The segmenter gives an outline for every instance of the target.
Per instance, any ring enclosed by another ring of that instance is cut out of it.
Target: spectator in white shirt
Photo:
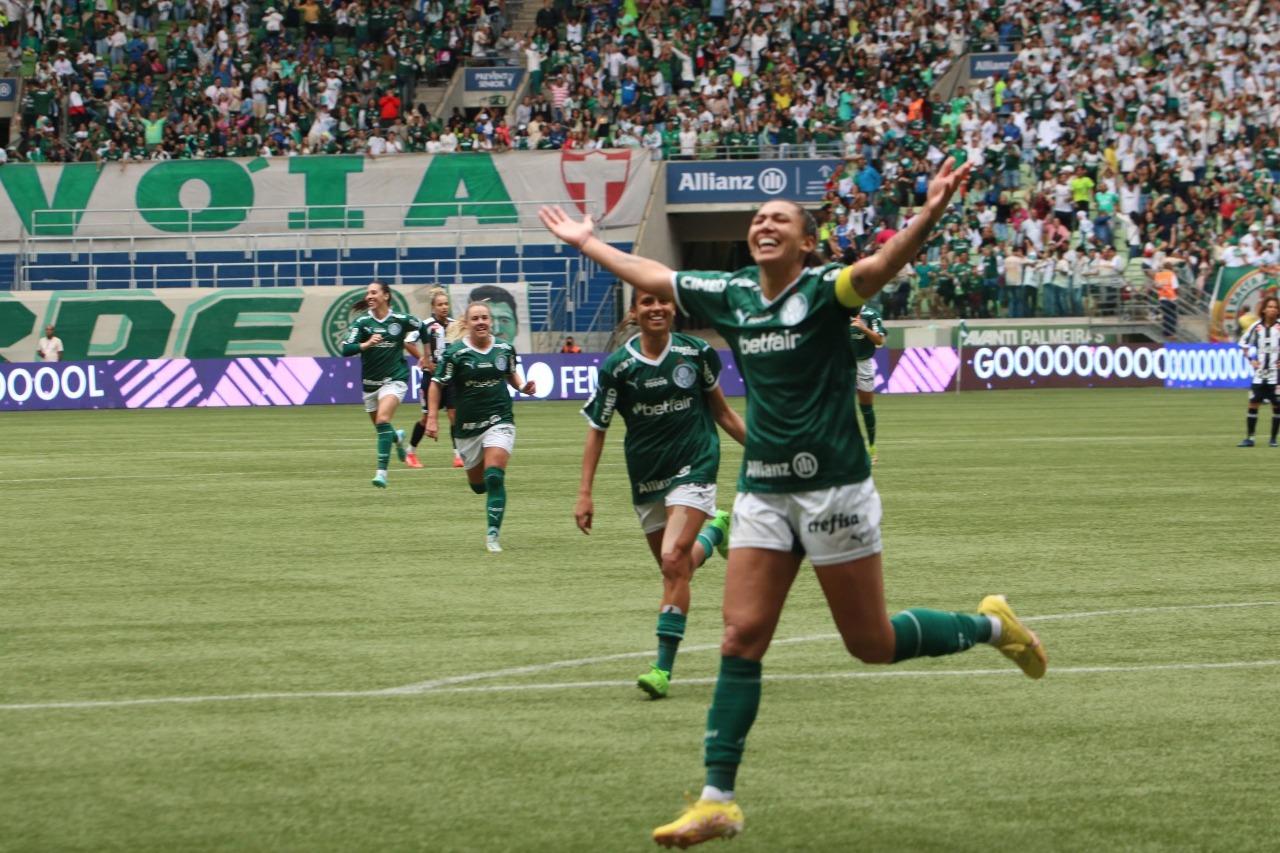
[[[45,336],[39,340],[36,355],[39,360],[56,362],[61,361],[63,352],[63,342],[55,334],[55,327],[51,324],[45,327]]]

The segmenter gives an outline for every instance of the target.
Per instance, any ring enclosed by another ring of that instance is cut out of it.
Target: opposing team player
[[[672,331],[676,308],[671,300],[633,289],[631,312],[641,331],[606,359],[600,370],[598,387],[582,410],[590,425],[584,452],[580,490],[574,510],[576,524],[589,535],[594,517],[592,489],[606,434],[616,412],[627,423],[624,450],[634,506],[651,551],[661,567],[663,590],[657,624],[658,651],[656,663],[637,679],[637,685],[654,699],[666,697],[679,644],[683,638],[690,606],[690,580],[715,548],[724,552],[729,520],[728,513],[716,511],[716,483],[720,457],[717,422],[740,444],[745,441],[745,423],[727,403],[719,384],[721,361],[713,348],[701,339]]]
[[[874,359],[875,350],[884,344],[885,332],[880,312],[864,304],[850,322],[849,339],[856,365],[856,396],[866,432],[867,450],[874,465],[878,460],[876,445],[876,417],[874,409],[874,394],[876,370]]]
[[[415,357],[422,356],[417,346],[406,339],[421,331],[421,320],[411,315],[391,311],[391,289],[387,284],[375,281],[368,286],[365,297],[353,306],[353,311],[367,311],[351,323],[342,348],[343,356],[359,355],[361,359],[364,406],[374,424],[377,435],[377,467],[371,485],[386,489],[389,459],[393,445],[402,461],[406,459],[403,430],[396,430],[391,422],[397,407],[407,393],[409,374],[404,355],[407,350]]]
[[[487,521],[486,548],[494,554],[502,551],[499,539],[506,506],[505,470],[514,446],[516,434],[511,399],[506,386],[526,394],[535,393],[535,384],[520,377],[514,346],[492,336],[492,314],[486,302],[468,304],[464,317],[466,332],[461,339],[446,349],[433,375],[429,391],[426,434],[435,441],[438,436],[438,416],[445,389],[454,386],[457,411],[457,443],[471,489],[477,494],[485,494]]]
[[[1237,446],[1242,447],[1253,447],[1259,408],[1262,402],[1270,402],[1272,407],[1271,429],[1269,447],[1278,447],[1277,438],[1280,433],[1280,396],[1277,392],[1277,383],[1280,379],[1280,298],[1269,296],[1264,299],[1259,312],[1261,319],[1253,324],[1241,339],[1240,344],[1254,371],[1246,419],[1247,435]]]
[[[425,433],[428,407],[427,402],[431,376],[448,345],[447,334],[449,328],[454,321],[449,315],[450,302],[447,292],[441,287],[432,289],[430,302],[432,311],[431,318],[424,322],[422,333],[423,353],[420,366],[423,372],[421,389],[422,415],[412,432],[406,464],[414,468],[424,467],[417,456],[417,449]],[[462,467],[462,460],[458,452],[454,425],[456,412],[453,400],[454,390],[450,387],[443,390],[442,405],[449,418],[454,467]]]
[[[725,582],[720,670],[705,728],[706,782],[700,799],[652,834],[658,844],[683,847],[739,833],[745,819],[734,799],[735,781],[745,742],[760,705],[762,661],[805,553],[809,556],[846,648],[863,662],[887,664],[921,656],[949,655],[990,641],[1032,678],[1043,677],[1048,663],[1038,639],[1016,617],[1003,596],[986,596],[973,614],[911,608],[890,618],[885,610],[880,533],[881,505],[848,393],[855,362],[847,342],[850,316],[916,254],[969,172],[948,159],[929,185],[922,211],[875,254],[848,267],[813,265],[818,224],[799,204],[769,201],[752,218],[746,241],[756,265],[734,272],[676,272],[658,262],[623,252],[594,237],[592,220],[575,221],[556,206],[539,210],[547,229],[619,278],[649,293],[675,300],[680,310],[712,324],[730,343],[747,388],[747,438],[733,514],[733,534]]]

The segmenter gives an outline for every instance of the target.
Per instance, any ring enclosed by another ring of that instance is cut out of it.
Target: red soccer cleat
[[[413,450],[410,450],[406,456],[405,463],[409,468],[417,468],[419,469],[424,467]]]
[[[455,455],[453,461],[453,468],[463,468],[463,462],[460,456]]]

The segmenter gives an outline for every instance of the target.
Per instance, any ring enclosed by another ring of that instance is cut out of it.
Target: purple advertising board
[[[0,363],[0,410],[277,406],[360,403],[361,395],[358,359],[324,357],[252,358],[213,360],[159,359],[45,363]],[[876,351],[876,393],[899,394],[937,393],[957,389],[978,390],[1026,388],[1167,386],[1172,387],[1247,387],[1250,371],[1242,353],[1235,345],[1061,345],[964,348],[942,347]],[[586,400],[593,391],[606,353],[522,355],[524,375],[536,383],[536,395],[514,395],[517,400]],[[721,385],[727,396],[743,396],[744,384],[731,353],[723,350]],[[410,399],[417,399],[422,373],[411,364]]]

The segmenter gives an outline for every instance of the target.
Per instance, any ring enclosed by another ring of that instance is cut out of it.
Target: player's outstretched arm
[[[745,445],[745,423],[740,415],[729,406],[721,388],[717,385],[708,395],[708,406],[715,422],[722,428],[736,441],[741,445]]]
[[[590,426],[585,443],[579,493],[574,508],[574,516],[576,524],[583,533],[589,535],[593,523],[594,511],[592,493],[594,479],[605,442],[606,431]]]
[[[431,381],[428,390],[428,407],[427,422],[424,426],[426,435],[434,441],[438,440],[438,417],[442,395],[440,386],[435,381]]]
[[[588,215],[581,221],[573,219],[558,206],[544,206],[539,209],[539,218],[547,229],[562,241],[572,246],[622,280],[645,292],[667,300],[674,299],[673,270],[659,262],[619,250],[596,238],[592,218]]]
[[[917,256],[930,232],[945,212],[953,195],[967,180],[971,164],[967,163],[956,169],[953,158],[948,158],[928,186],[926,202],[907,227],[895,235],[875,254],[861,260],[842,271],[836,282],[837,294],[843,304],[854,308],[880,291],[903,267]]]

